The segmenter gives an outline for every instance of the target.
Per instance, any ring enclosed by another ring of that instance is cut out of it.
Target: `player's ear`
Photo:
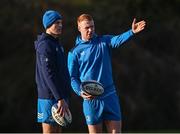
[[[78,26],[78,30],[80,33],[81,29],[80,25],[78,25]]]

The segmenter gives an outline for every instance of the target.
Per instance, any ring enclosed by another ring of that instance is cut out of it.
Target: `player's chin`
[[[58,37],[62,34],[60,33],[59,33],[54,34]]]
[[[88,35],[87,38],[89,41],[93,36],[92,35]]]
[[[57,30],[56,33],[57,35],[61,35],[62,34],[62,30]]]

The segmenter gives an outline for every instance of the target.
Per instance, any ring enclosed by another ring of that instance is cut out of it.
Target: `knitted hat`
[[[43,25],[45,29],[46,29],[53,24],[56,20],[61,19],[62,19],[62,16],[56,11],[53,10],[49,10],[45,12],[43,16]]]

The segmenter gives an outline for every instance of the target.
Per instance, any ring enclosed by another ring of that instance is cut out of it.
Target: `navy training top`
[[[57,99],[55,100],[65,99],[69,97],[70,93],[70,79],[67,67],[66,58],[63,48],[59,42],[59,40],[45,33],[42,33],[35,42],[36,56],[36,76],[35,74],[38,93],[38,98],[45,99]]]

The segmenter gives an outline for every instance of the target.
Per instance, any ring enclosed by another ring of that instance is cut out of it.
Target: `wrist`
[[[131,31],[132,35],[136,34],[136,33],[132,28]]]

